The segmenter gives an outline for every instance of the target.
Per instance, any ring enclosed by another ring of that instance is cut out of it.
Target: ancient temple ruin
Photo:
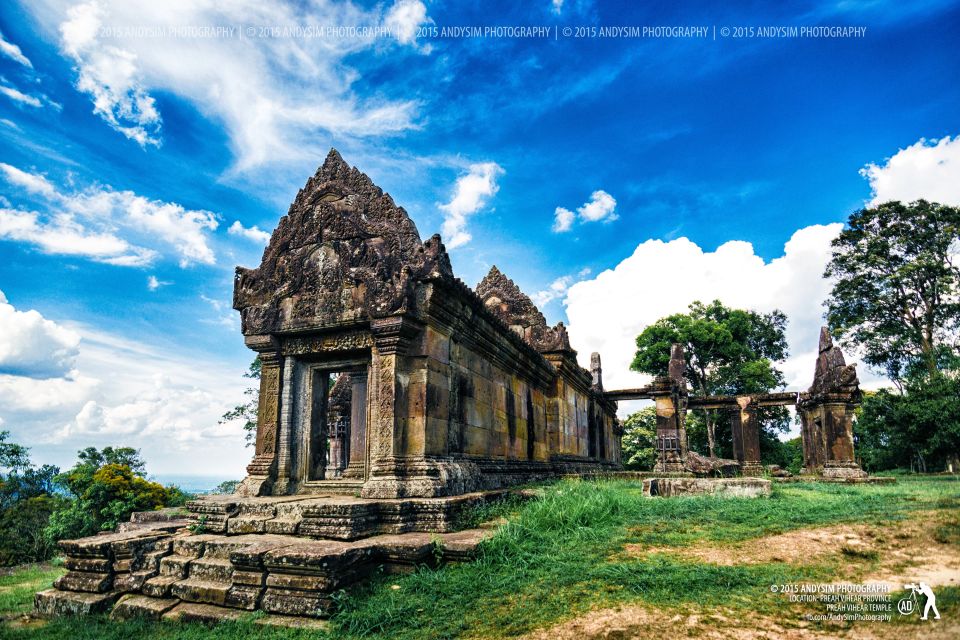
[[[614,403],[605,398],[589,372],[579,366],[562,322],[552,328],[527,296],[494,266],[474,291],[455,278],[439,235],[422,242],[410,217],[364,174],[349,166],[332,150],[320,170],[308,181],[275,231],[258,269],[237,268],[234,298],[246,344],[259,354],[262,365],[256,450],[240,492],[248,496],[307,494],[349,489],[369,498],[428,497],[460,494],[567,472],[616,467],[619,463],[619,433]]]
[[[140,514],[113,534],[62,542],[68,571],[54,587],[36,595],[36,611],[49,615],[111,611],[113,616],[213,620],[234,617],[242,610],[311,617],[327,617],[337,603],[333,593],[379,570],[406,571],[419,565],[468,559],[491,528],[459,530],[463,509],[505,496],[510,485],[568,474],[587,474],[619,469],[621,432],[614,401],[604,395],[599,354],[592,354],[590,371],[579,366],[562,322],[551,328],[530,298],[494,266],[474,291],[455,277],[439,235],[422,242],[407,212],[333,150],[280,221],[257,269],[237,268],[234,296],[246,344],[260,356],[261,374],[255,453],[236,495],[203,497],[188,504],[189,515]]]
[[[641,388],[605,391],[604,395],[610,400],[649,399],[655,401],[657,429],[655,448],[657,456],[654,472],[668,473],[703,472],[690,459],[695,456],[688,451],[685,424],[686,412],[691,409],[724,410],[730,416],[734,455],[740,473],[745,476],[758,476],[766,473],[761,461],[757,410],[764,407],[796,405],[802,421],[803,473],[830,479],[858,479],[866,476],[854,458],[853,415],[862,397],[854,365],[846,365],[842,351],[834,345],[828,329],[824,327],[821,331],[813,383],[807,392],[777,392],[737,396],[690,396],[684,376],[685,358],[681,345],[672,346],[667,376],[655,378],[651,384]]]

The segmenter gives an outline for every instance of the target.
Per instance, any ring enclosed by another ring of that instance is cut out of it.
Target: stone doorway
[[[309,425],[304,434],[305,453],[304,484],[311,484],[348,479],[364,481],[366,474],[367,373],[365,368],[332,369],[314,365],[309,372]]]

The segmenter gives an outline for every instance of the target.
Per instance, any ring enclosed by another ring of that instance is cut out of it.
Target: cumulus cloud
[[[31,62],[22,52],[19,46],[6,40],[6,39],[2,33],[0,33],[0,54],[26,67],[30,68],[34,67]]]
[[[235,221],[228,229],[228,234],[239,236],[261,244],[265,244],[270,241],[271,234],[260,229],[255,225],[248,228],[243,226],[240,221]]]
[[[555,210],[555,215],[554,224],[552,230],[555,232],[563,232],[567,231],[571,228],[575,218],[574,212],[562,207],[557,207]]]
[[[820,328],[823,323],[823,302],[830,291],[830,283],[821,276],[831,253],[830,242],[843,229],[840,223],[807,227],[796,231],[785,245],[783,255],[769,262],[756,255],[751,243],[731,240],[709,253],[685,237],[671,241],[649,240],[640,244],[631,256],[593,278],[571,285],[564,301],[568,318],[571,341],[578,350],[582,364],[587,365],[590,353],[597,350],[603,358],[605,383],[608,388],[628,388],[645,384],[648,377],[628,370],[635,351],[635,338],[647,326],[664,316],[685,311],[691,302],[719,299],[728,306],[766,312],[780,308],[789,318],[786,333],[791,357],[781,366],[790,389],[805,389],[811,384]],[[860,374],[865,383],[876,383],[861,365]],[[670,277],[657,277],[668,272]]]
[[[174,253],[183,268],[194,263],[215,264],[215,255],[208,242],[208,234],[218,228],[218,216],[212,212],[186,209],[179,204],[149,199],[129,191],[116,191],[111,188],[94,185],[73,193],[61,193],[44,176],[27,172],[12,166],[0,163],[0,170],[7,182],[31,194],[41,196],[45,206],[42,212],[0,208],[0,238],[33,244],[46,253],[79,256],[114,265],[139,267],[152,263],[165,251]]]
[[[0,374],[15,374],[28,377],[46,378],[66,375],[74,368],[80,341],[79,334],[45,318],[37,310],[19,311],[9,302],[0,290],[0,330]]]
[[[596,190],[591,195],[591,199],[577,208],[577,214],[563,207],[557,207],[555,211],[553,231],[559,233],[565,232],[571,229],[576,217],[583,223],[601,221],[611,222],[619,218],[615,211],[617,202],[610,194],[603,190]]]
[[[361,97],[353,87],[362,75],[350,58],[361,51],[416,45],[416,24],[430,22],[422,2],[402,0],[388,7],[319,0],[308,3],[290,1],[266,4],[249,0],[224,4],[211,0],[174,4],[144,0],[102,0],[77,4],[71,0],[45,0],[28,6],[48,34],[59,41],[62,52],[76,67],[78,89],[91,97],[94,111],[113,128],[144,147],[161,143],[163,132],[162,103],[156,99],[164,93],[178,96],[224,127],[235,157],[234,172],[246,172],[265,163],[316,157],[324,133],[354,139],[395,134],[416,126],[417,101],[384,95]],[[294,27],[305,25],[339,25],[371,29],[392,26],[397,38],[369,36],[325,38],[265,37],[183,37],[174,45],[165,37],[137,37],[134,29],[144,25],[173,32],[187,25],[205,26]]]
[[[0,326],[5,327],[0,339],[0,421],[11,430],[16,441],[30,443],[36,460],[69,466],[77,450],[86,446],[125,445],[147,449],[152,469],[182,469],[182,456],[187,451],[205,462],[204,472],[240,474],[250,454],[244,447],[242,424],[236,421],[218,425],[221,415],[234,399],[240,400],[249,382],[240,376],[244,369],[206,360],[194,353],[188,356],[175,347],[168,351],[153,344],[149,345],[68,322],[53,322],[36,312],[13,309],[0,292]]]
[[[869,180],[872,192],[871,206],[893,200],[909,202],[919,199],[960,206],[960,136],[952,139],[948,136],[936,141],[922,138],[911,146],[901,150],[881,164],[870,163],[860,173]]]
[[[486,203],[499,189],[497,180],[505,171],[495,162],[470,164],[468,173],[458,178],[450,202],[438,206],[444,213],[444,219],[441,230],[447,248],[452,249],[465,245],[473,238],[466,229],[468,217],[482,208]]]
[[[551,9],[554,13],[559,15],[562,11],[563,6],[564,4],[564,0],[551,0]]]

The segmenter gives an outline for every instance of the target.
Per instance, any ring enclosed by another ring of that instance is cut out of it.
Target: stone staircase
[[[124,527],[124,531],[61,543],[69,571],[51,589],[36,594],[35,609],[45,616],[110,612],[115,618],[185,619],[211,621],[235,617],[259,609],[279,620],[328,617],[335,609],[334,593],[379,571],[408,573],[421,565],[466,561],[473,557],[479,544],[493,533],[493,526],[454,532],[457,513],[466,506],[505,496],[505,491],[443,499],[375,501],[334,497],[304,497],[235,500],[228,497],[191,505],[191,519]]]

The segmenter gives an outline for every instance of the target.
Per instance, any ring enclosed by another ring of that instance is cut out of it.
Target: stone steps
[[[231,586],[229,582],[223,582],[209,581],[196,578],[189,578],[172,584],[170,592],[171,596],[189,602],[224,605]]]

